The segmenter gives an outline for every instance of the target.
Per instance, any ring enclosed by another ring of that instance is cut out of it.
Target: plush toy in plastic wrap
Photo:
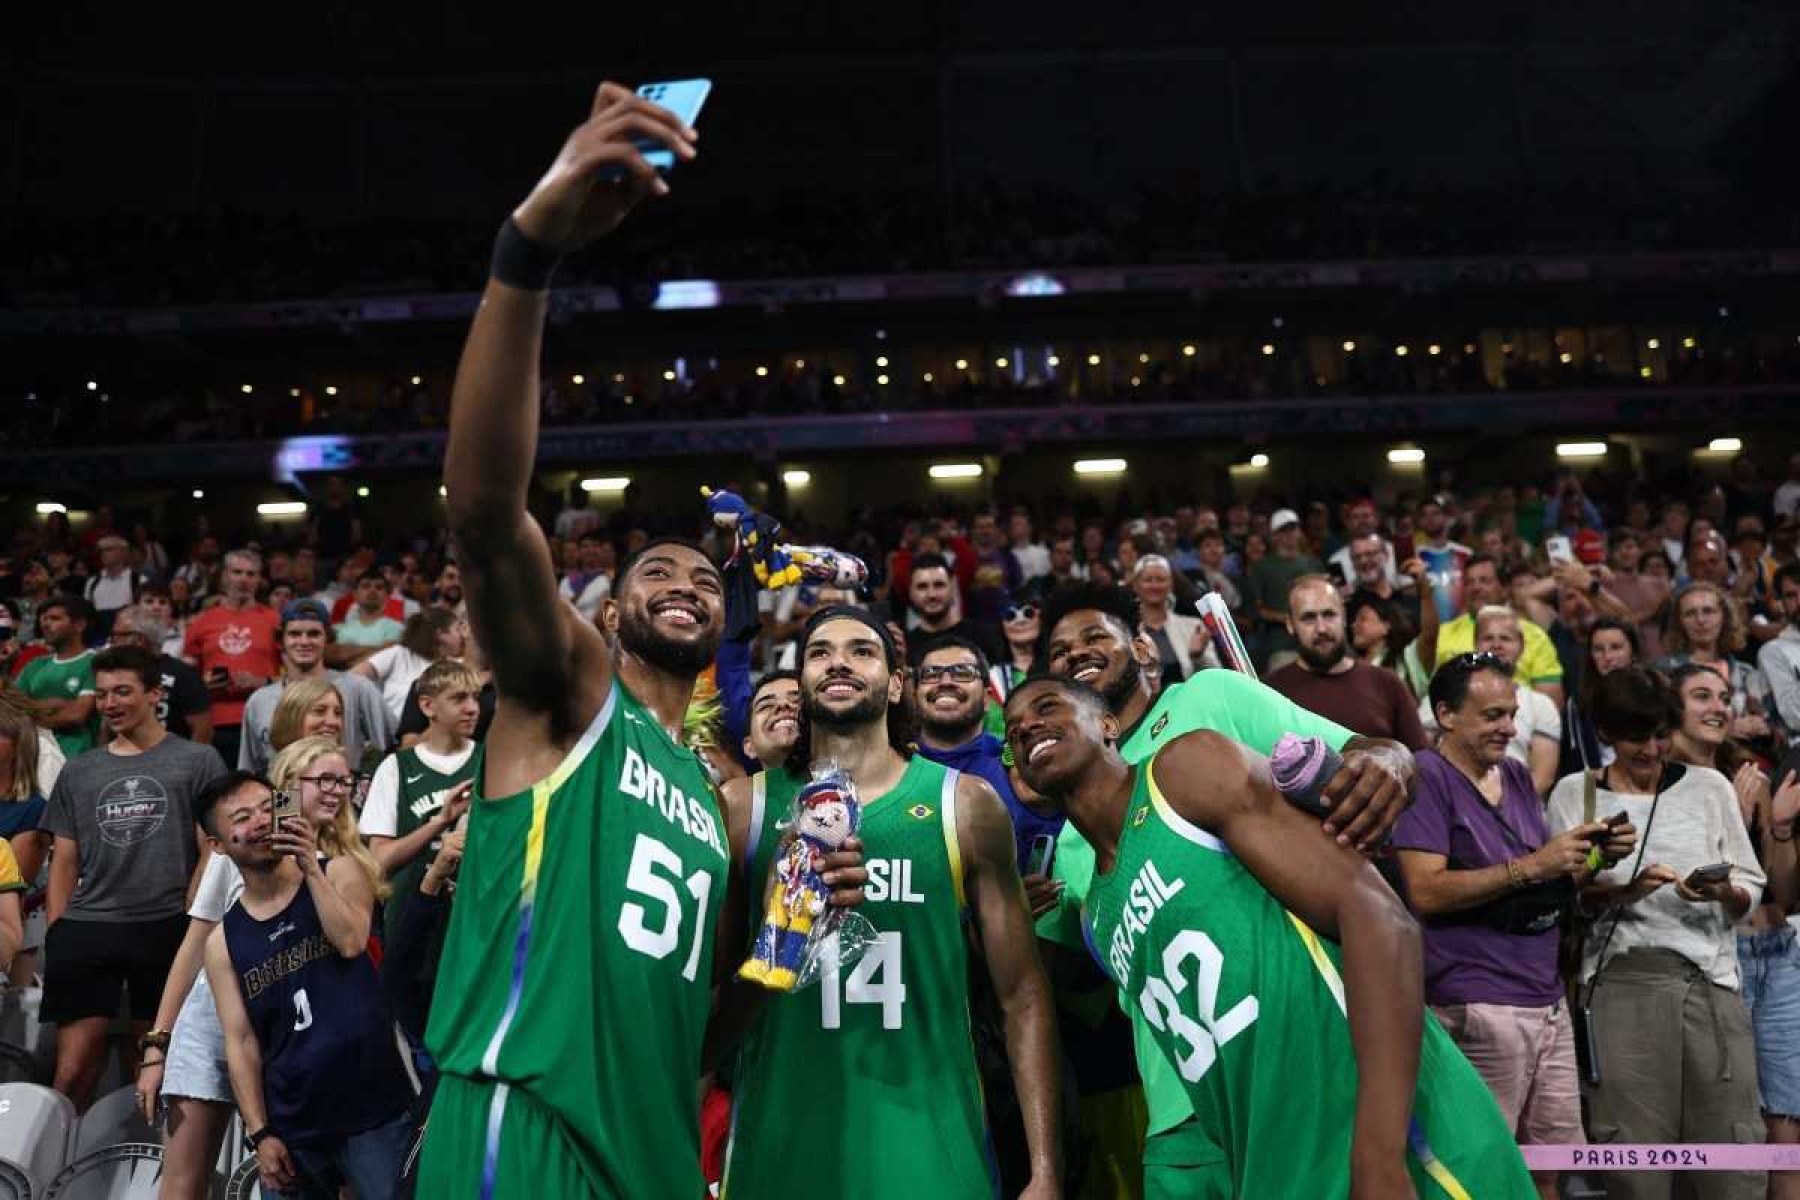
[[[767,590],[777,590],[806,581],[838,588],[862,588],[868,581],[868,569],[858,557],[824,546],[797,546],[779,541],[782,528],[778,519],[754,509],[734,492],[701,487],[715,526],[733,532],[736,540],[732,558],[742,555],[748,559],[758,583]]]
[[[829,889],[821,875],[821,861],[857,832],[861,808],[852,780],[834,764],[826,764],[815,770],[813,780],[801,789],[783,827],[787,836],[774,862],[765,897],[764,916],[749,957],[736,974],[773,991],[792,991],[814,982],[829,956],[833,968],[844,969],[859,959],[878,934],[864,916],[828,904]]]

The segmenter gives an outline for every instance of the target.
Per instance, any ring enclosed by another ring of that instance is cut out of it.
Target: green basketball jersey
[[[556,771],[527,791],[494,799],[482,795],[481,770],[426,1042],[443,1073],[499,1083],[485,1125],[452,1134],[486,1143],[489,1175],[501,1148],[507,1094],[517,1088],[554,1115],[595,1197],[700,1196],[698,1100],[702,1040],[712,1005],[713,939],[730,869],[724,823],[713,787],[692,752],[676,744],[622,682],[616,682],[601,711]],[[486,1195],[471,1178],[457,1183],[456,1195]]]
[[[958,774],[916,755],[893,790],[863,802],[860,830],[869,877],[861,912],[881,934],[855,967],[824,970],[817,984],[789,995],[769,996],[741,1052],[735,1082],[733,1126],[723,1193],[730,1200],[787,1200],[801,1180],[805,1191],[875,1200],[958,1200],[995,1194],[985,1155],[985,1124],[970,1024],[962,878],[954,809]],[[763,887],[781,834],[777,827],[803,783],[784,770],[755,776],[749,878],[756,881],[752,925],[760,924]]]
[[[417,753],[414,747],[396,752],[398,781],[395,838],[407,837],[437,815],[454,789],[474,775],[477,754],[470,752],[461,766],[448,773],[441,772],[428,765]],[[391,895],[384,907],[384,928],[386,936],[391,940],[406,906],[418,895],[419,884],[441,845],[441,838],[434,838],[420,853],[391,876]]]
[[[1167,1060],[1177,1070],[1202,1127],[1227,1157],[1236,1196],[1346,1196],[1357,1079],[1336,948],[1285,910],[1217,838],[1176,814],[1155,786],[1153,758],[1140,767],[1112,871],[1095,875],[1085,910],[1094,953],[1143,1014]],[[1537,1194],[1513,1138],[1487,1087],[1434,1019],[1427,1013],[1409,1146],[1408,1162],[1421,1197],[1529,1199]]]
[[[1338,751],[1353,737],[1351,732],[1299,706],[1261,682],[1232,670],[1203,670],[1182,683],[1164,689],[1153,707],[1130,729],[1119,751],[1127,763],[1139,764],[1174,739],[1198,729],[1214,730],[1266,757],[1284,733],[1318,737]],[[1037,921],[1038,936],[1077,950],[1083,946],[1082,907],[1094,874],[1094,853],[1073,822],[1067,822],[1059,836],[1053,875],[1065,885],[1057,906]],[[1147,1134],[1153,1138],[1184,1125],[1193,1114],[1181,1082],[1155,1044],[1154,1037],[1137,1006],[1122,995],[1121,1003],[1133,1022],[1135,1056],[1149,1109]],[[1183,1129],[1181,1141],[1192,1142],[1192,1129]]]

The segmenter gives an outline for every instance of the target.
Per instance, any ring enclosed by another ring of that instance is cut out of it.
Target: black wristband
[[[510,215],[501,228],[496,240],[490,270],[491,277],[509,286],[528,291],[545,291],[563,256],[557,250],[531,239]]]

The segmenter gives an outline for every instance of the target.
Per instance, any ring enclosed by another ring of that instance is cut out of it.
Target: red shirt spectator
[[[184,657],[199,670],[213,697],[210,713],[215,729],[240,727],[245,702],[250,694],[280,673],[280,656],[277,632],[280,617],[273,609],[253,602],[260,576],[260,559],[252,552],[234,551],[226,556],[224,564],[224,601],[193,618],[188,624],[184,642]]]

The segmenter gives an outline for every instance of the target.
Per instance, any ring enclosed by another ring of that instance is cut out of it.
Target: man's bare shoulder
[[[1256,801],[1251,769],[1244,747],[1217,731],[1200,729],[1184,733],[1172,741],[1141,769],[1151,770],[1154,784],[1164,799],[1177,813],[1200,827],[1216,830],[1235,813]]]

